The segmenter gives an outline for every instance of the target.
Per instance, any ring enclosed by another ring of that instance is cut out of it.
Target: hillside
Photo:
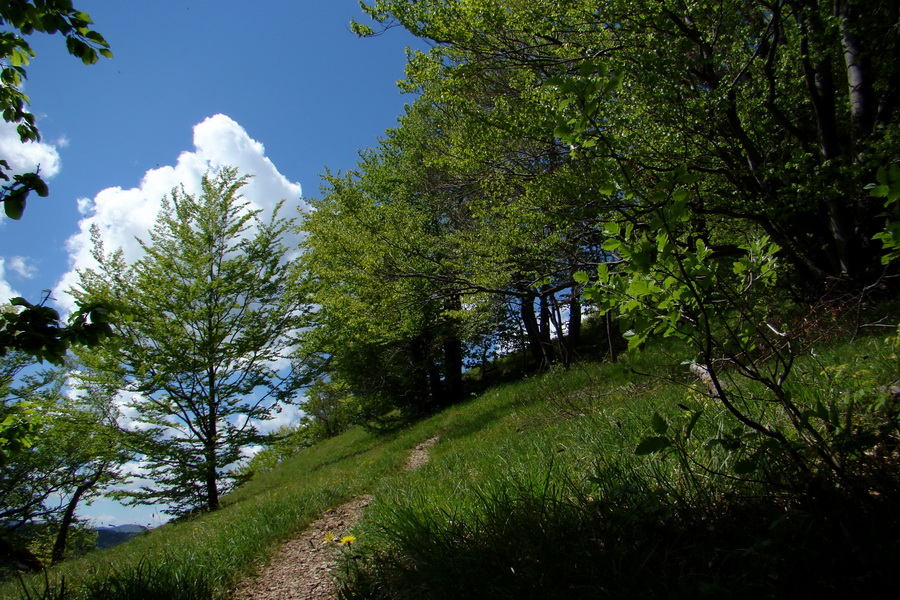
[[[98,535],[97,540],[97,549],[103,549],[111,548],[127,541],[139,535],[143,534],[148,530],[147,527],[136,525],[122,525],[113,527],[100,527],[96,529]]]
[[[504,598],[743,597],[831,594],[849,590],[883,598],[883,584],[898,559],[896,504],[896,401],[882,390],[898,378],[897,337],[880,334],[798,352],[792,389],[800,402],[848,401],[855,414],[843,413],[852,431],[878,435],[877,426],[891,429],[865,461],[868,471],[854,481],[878,484],[883,491],[865,500],[822,476],[797,481],[778,480],[774,462],[754,471],[741,464],[740,436],[748,436],[701,387],[683,362],[684,349],[672,344],[653,346],[641,355],[612,364],[592,361],[490,387],[482,394],[411,425],[391,431],[373,432],[357,427],[296,454],[223,499],[222,510],[160,528],[116,548],[63,565],[50,573],[48,591],[42,576],[31,581],[31,597],[86,598],[227,598],[232,587],[328,509],[363,495],[372,496],[359,524],[333,535],[356,538],[339,549],[345,558],[338,572],[346,597]],[[438,435],[427,464],[414,471],[403,468],[414,447]],[[668,437],[674,445],[636,453],[650,439]],[[24,597],[15,584],[2,587],[3,598]]]

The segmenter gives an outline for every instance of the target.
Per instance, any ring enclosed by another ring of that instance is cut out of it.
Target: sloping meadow
[[[681,348],[659,346],[617,364],[585,363],[490,388],[483,394],[402,429],[377,434],[358,428],[302,451],[228,496],[221,510],[165,526],[119,547],[64,564],[44,576],[0,588],[3,598],[227,598],[232,585],[328,508],[364,493],[375,497],[354,530],[338,573],[343,598],[686,598],[831,593],[852,589],[878,597],[883,579],[900,557],[897,546],[896,477],[888,474],[896,453],[896,407],[886,386],[899,379],[894,338],[873,337],[798,356],[792,389],[797,402],[814,407],[826,404],[846,418],[850,432],[871,434],[846,468],[869,469],[868,482],[880,477],[881,490],[866,501],[822,477],[778,478],[769,458],[747,467],[753,440],[689,372]],[[413,472],[403,468],[411,448],[438,435],[427,463]],[[755,406],[757,419],[775,423],[784,418],[773,407]],[[877,448],[878,427],[891,429]],[[670,442],[646,444],[651,437]]]

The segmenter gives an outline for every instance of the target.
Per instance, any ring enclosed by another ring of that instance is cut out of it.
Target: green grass
[[[484,393],[405,428],[378,434],[357,428],[297,454],[225,498],[221,511],[163,527],[114,549],[65,563],[47,575],[26,581],[32,598],[113,598],[204,599],[227,598],[229,587],[325,510],[362,493],[375,498],[353,533],[358,539],[343,566],[344,598],[663,598],[801,596],[850,590],[876,597],[882,577],[899,560],[896,495],[888,493],[896,480],[869,457],[845,455],[884,479],[884,498],[860,504],[833,486],[802,493],[735,479],[730,469],[740,454],[703,441],[730,433],[735,424],[716,402],[690,390],[692,381],[681,361],[685,351],[671,345],[654,347],[637,360],[614,365],[589,362],[489,388]],[[831,400],[845,412],[852,403],[857,427],[867,432],[897,416],[878,408],[878,387],[900,379],[894,348],[877,337],[837,345],[797,361],[793,388],[799,402]],[[633,451],[651,431],[651,416],[657,412],[674,432],[691,415],[678,404],[704,411],[689,440],[691,459],[671,450],[639,457]],[[401,468],[412,446],[438,434],[429,464],[407,473]],[[24,598],[19,584],[9,583],[0,589],[0,598]],[[774,421],[782,418],[773,407],[762,404],[756,417]],[[632,370],[657,373],[655,377],[635,375]]]

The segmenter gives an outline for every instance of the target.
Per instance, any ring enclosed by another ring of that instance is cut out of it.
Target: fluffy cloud
[[[49,180],[59,172],[60,166],[60,159],[57,149],[58,144],[54,145],[41,142],[21,142],[14,124],[8,123],[0,119],[0,157],[6,161],[10,168],[7,174],[18,174],[35,171],[40,166],[40,173],[45,180]],[[30,277],[31,270],[20,257],[13,257],[7,258],[4,266],[4,259],[0,256],[0,302],[5,302],[17,295],[5,278],[6,269],[16,272],[23,277]],[[0,228],[4,227],[8,220],[4,213],[0,210]],[[25,270],[18,270],[21,265]]]
[[[37,270],[29,258],[20,256],[14,256],[7,259],[7,266],[11,271],[15,273],[20,277],[26,279],[33,279]]]
[[[0,256],[0,304],[5,304],[12,298],[20,295],[16,292],[6,280],[5,273],[6,275],[6,266],[4,258]]]
[[[23,173],[33,171],[39,166],[41,176],[46,179],[53,178],[60,170],[60,158],[55,145],[42,142],[30,142],[22,143],[16,130],[16,125],[0,120],[0,157],[6,160],[12,173]]]
[[[35,269],[27,258],[19,256],[14,256],[8,258],[0,257],[0,304],[7,303],[10,299],[20,295],[7,280],[7,271],[14,273],[18,278],[28,279],[34,277]]]
[[[78,283],[77,270],[96,266],[91,254],[90,230],[93,225],[98,226],[106,251],[123,248],[126,260],[133,261],[139,258],[141,250],[136,238],[147,239],[164,197],[182,184],[189,194],[199,193],[200,181],[204,173],[225,166],[234,166],[242,174],[253,175],[250,183],[242,189],[244,198],[255,208],[262,209],[266,217],[278,202],[286,200],[281,216],[295,216],[297,208],[302,208],[300,183],[289,182],[266,156],[264,145],[251,138],[239,124],[225,115],[218,114],[208,118],[194,127],[194,150],[181,153],[175,164],[147,171],[138,187],[127,189],[116,187],[103,190],[92,199],[79,199],[79,209],[84,216],[79,222],[79,231],[66,242],[71,266],[54,289],[66,292]],[[73,307],[71,298],[63,292],[58,302],[65,311]]]

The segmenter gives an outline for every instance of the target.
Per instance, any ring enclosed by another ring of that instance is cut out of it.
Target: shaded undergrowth
[[[747,458],[768,450],[680,368],[669,369],[661,379],[631,380],[613,365],[564,375],[552,373],[519,392],[543,397],[534,410],[520,412],[517,426],[507,420],[505,434],[494,438],[490,427],[443,449],[443,454],[402,485],[381,493],[360,526],[358,556],[345,562],[342,598],[733,598],[838,596],[894,597],[889,582],[900,555],[900,532],[897,460],[897,394],[889,384],[900,380],[895,336],[839,344],[797,357],[796,376],[788,391],[832,444],[846,478],[837,480],[828,468],[802,470],[776,452],[753,462]],[[776,424],[785,418],[777,404],[746,405],[760,422]],[[635,451],[652,435],[676,441],[643,454]],[[677,365],[661,348],[643,360]],[[741,392],[743,398],[763,397],[751,384]],[[497,394],[518,393],[511,387],[491,392]],[[676,359],[682,349],[672,347],[670,356]]]

